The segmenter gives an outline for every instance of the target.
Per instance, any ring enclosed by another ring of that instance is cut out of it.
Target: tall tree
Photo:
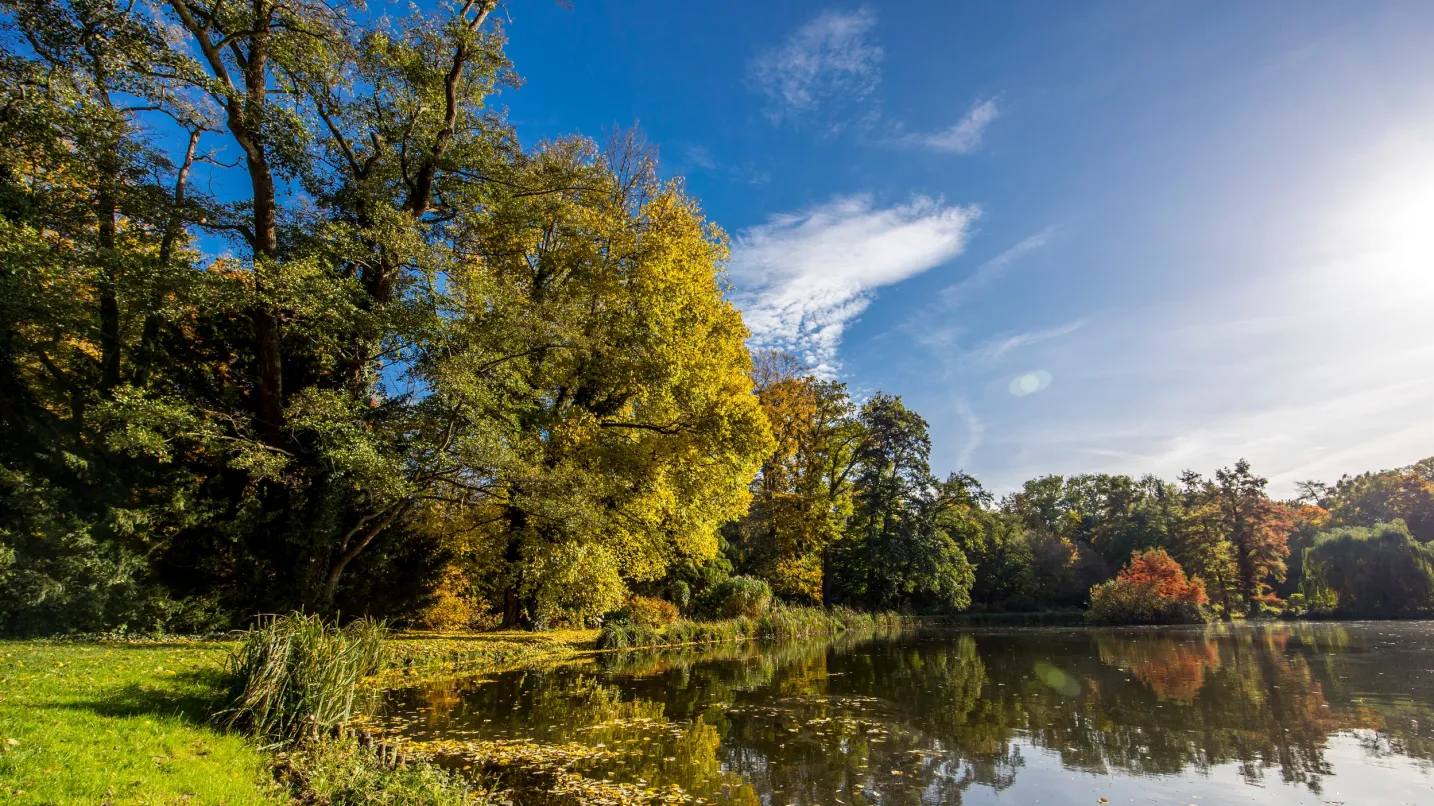
[[[929,607],[963,609],[968,603],[973,574],[965,553],[940,522],[947,503],[942,500],[940,484],[930,474],[928,461],[930,446],[927,423],[897,397],[879,394],[862,405],[860,415],[863,437],[857,452],[854,510],[842,550],[840,586],[846,598],[871,606],[891,607],[923,604]]]
[[[840,538],[851,509],[851,485],[861,431],[843,384],[815,379],[796,358],[776,351],[758,353],[754,369],[755,390],[773,432],[775,446],[753,483],[753,503],[747,515],[729,526],[729,538],[740,571],[771,580],[776,593],[799,601],[822,602],[830,545]]]

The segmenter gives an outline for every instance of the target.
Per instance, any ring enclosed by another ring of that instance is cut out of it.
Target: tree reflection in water
[[[1053,755],[1064,769],[1113,776],[1174,776],[1232,765],[1247,783],[1261,783],[1269,773],[1316,794],[1333,770],[1326,751],[1330,737],[1352,731],[1368,756],[1434,760],[1434,632],[1427,624],[1319,624],[1130,630],[935,631],[874,640],[725,647],[610,656],[552,669],[442,682],[391,693],[387,712],[412,739],[515,740],[605,748],[616,756],[578,761],[571,768],[592,779],[634,783],[672,798],[674,784],[689,802],[753,804],[957,804],[973,786],[1002,791],[1015,784],[1032,753]],[[524,802],[544,802],[539,792],[518,793]]]

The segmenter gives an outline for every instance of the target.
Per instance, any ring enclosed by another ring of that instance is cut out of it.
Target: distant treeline
[[[1204,587],[1217,614],[1276,609],[1303,584],[1303,607],[1423,609],[1429,601],[1401,593],[1398,606],[1355,594],[1346,553],[1416,592],[1429,567],[1421,546],[1431,535],[1431,464],[1309,487],[1302,502],[1273,502],[1243,462],[1210,478],[1047,477],[996,503],[970,476],[932,477],[926,423],[894,396],[878,395],[857,405],[841,385],[814,378],[784,355],[750,356],[741,316],[724,297],[726,238],[632,132],[599,144],[576,136],[524,147],[492,98],[516,82],[491,0],[446,5],[430,15],[375,19],[349,3],[0,0],[0,632],[209,629],[246,623],[256,613],[298,610],[444,627],[592,624],[636,594],[688,606],[732,574],[762,578],[785,602],[938,612],[1079,606],[1139,548],[1163,547]]]

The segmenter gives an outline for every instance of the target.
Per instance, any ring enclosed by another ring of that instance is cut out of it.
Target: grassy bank
[[[175,640],[157,641],[0,641],[0,804],[269,804],[346,803],[431,804],[471,802],[483,793],[463,791],[430,767],[414,763],[397,770],[383,766],[371,752],[350,740],[326,740],[287,752],[261,748],[269,742],[219,730],[210,716],[223,707],[229,683],[223,664],[238,642]],[[464,636],[398,635],[385,642],[399,674],[448,670],[486,670],[522,662],[538,662],[591,648],[597,631],[578,633],[498,633]]]
[[[279,750],[271,740],[223,732],[211,718],[233,694],[224,664],[239,643],[174,639],[110,641],[0,641],[0,802],[22,804],[85,803],[135,804],[458,803],[484,798],[482,792],[466,792],[432,768],[418,763],[394,771],[351,740],[322,740],[297,749]],[[624,644],[615,646],[616,629],[533,633],[511,631],[480,634],[399,633],[383,641],[390,665],[372,682],[381,685],[438,675],[493,672],[508,668],[564,661],[596,649],[719,643],[757,638],[796,638],[894,629],[911,622],[896,615],[777,607],[758,619],[674,623],[660,630],[622,630]]]
[[[755,639],[786,639],[816,637],[852,632],[859,633],[896,629],[914,623],[914,619],[893,613],[865,613],[844,608],[827,609],[777,606],[756,618],[740,617],[732,619],[709,621],[679,620],[661,628],[629,623],[605,624],[597,638],[596,648],[607,650],[698,644],[710,644]]]
[[[133,803],[276,804],[291,800],[270,771],[271,757],[241,737],[216,731],[207,720],[223,683],[222,664],[228,647],[211,643],[85,643],[28,641],[0,643],[0,801],[11,803]]]

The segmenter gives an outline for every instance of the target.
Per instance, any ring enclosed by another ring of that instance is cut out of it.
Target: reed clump
[[[381,623],[363,619],[341,627],[316,615],[296,614],[266,617],[248,633],[228,661],[230,706],[216,715],[222,727],[249,733],[275,745],[290,745],[338,733],[354,715],[359,699],[367,689],[359,685],[364,679],[381,671],[387,659],[383,643],[387,630]]]

